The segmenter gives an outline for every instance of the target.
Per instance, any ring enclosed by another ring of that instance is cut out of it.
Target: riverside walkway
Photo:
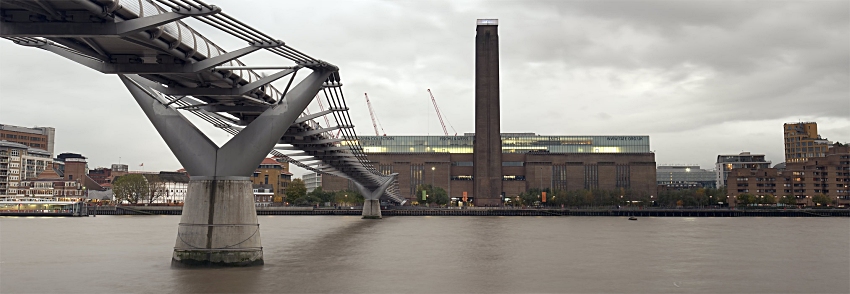
[[[612,216],[621,217],[625,216],[646,217],[850,217],[850,209],[695,209],[679,208],[647,209],[615,209],[593,208],[567,209],[527,208],[496,208],[474,207],[464,209],[393,207],[382,209],[383,216]],[[361,207],[327,208],[299,207],[257,207],[257,215],[349,215],[356,216],[361,215]],[[106,206],[104,207],[89,207],[89,211],[101,215],[182,215],[182,206]]]

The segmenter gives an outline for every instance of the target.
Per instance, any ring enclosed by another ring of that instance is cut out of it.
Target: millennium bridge
[[[256,210],[253,201],[250,175],[268,154],[282,157],[292,164],[313,171],[350,179],[365,197],[362,218],[381,218],[380,200],[401,204],[406,201],[400,194],[395,175],[383,175],[369,161],[358,142],[343,94],[339,68],[332,63],[316,58],[254,28],[217,7],[197,0],[0,0],[0,37],[15,43],[56,54],[101,73],[117,75],[181,164],[191,176],[172,258],[173,265],[213,265],[242,266],[263,264],[263,254]],[[234,136],[226,143],[219,147],[186,118],[186,114],[193,115]],[[199,29],[218,30],[246,42],[244,48],[224,49],[199,33]],[[274,64],[244,64],[239,58],[260,50],[275,54]],[[323,99],[329,108],[317,113],[307,113],[307,106],[315,99]],[[203,24],[190,28],[183,18],[193,18]],[[259,74],[259,70],[275,72],[271,74]],[[324,119],[322,126],[316,119]]]

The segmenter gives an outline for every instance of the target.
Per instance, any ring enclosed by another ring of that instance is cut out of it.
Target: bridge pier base
[[[189,187],[182,214],[172,260],[172,265],[179,266],[250,266],[263,264],[263,254],[256,210],[253,202],[252,183],[247,177],[192,177],[189,183]]]
[[[363,204],[362,219],[382,219],[380,200],[376,199],[366,199]]]
[[[362,214],[363,219],[382,219],[380,198],[394,181],[397,174],[393,174],[387,178],[385,182],[373,190],[367,188],[360,184],[355,182],[356,186],[363,196],[364,200]]]

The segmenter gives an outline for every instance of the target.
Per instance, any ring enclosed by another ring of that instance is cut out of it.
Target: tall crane
[[[445,136],[449,136],[449,133],[448,133],[442,116],[440,110],[432,93],[430,89],[427,89],[437,114],[439,120],[441,124]],[[455,133],[454,132],[455,137],[457,134],[456,130],[453,127],[449,121],[449,125]]]
[[[381,136],[381,132],[380,134],[378,130],[378,125],[380,125],[380,123],[378,119],[377,119],[370,101],[367,93],[364,93],[367,104],[372,121],[374,130],[375,130],[376,136]],[[385,132],[382,126],[381,125],[381,130],[383,134],[383,136],[386,136]]]

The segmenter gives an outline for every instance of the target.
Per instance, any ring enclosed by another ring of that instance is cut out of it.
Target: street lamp
[[[435,174],[434,176],[435,171],[435,167],[433,165],[431,169],[432,171],[432,188],[434,185],[434,180]]]

